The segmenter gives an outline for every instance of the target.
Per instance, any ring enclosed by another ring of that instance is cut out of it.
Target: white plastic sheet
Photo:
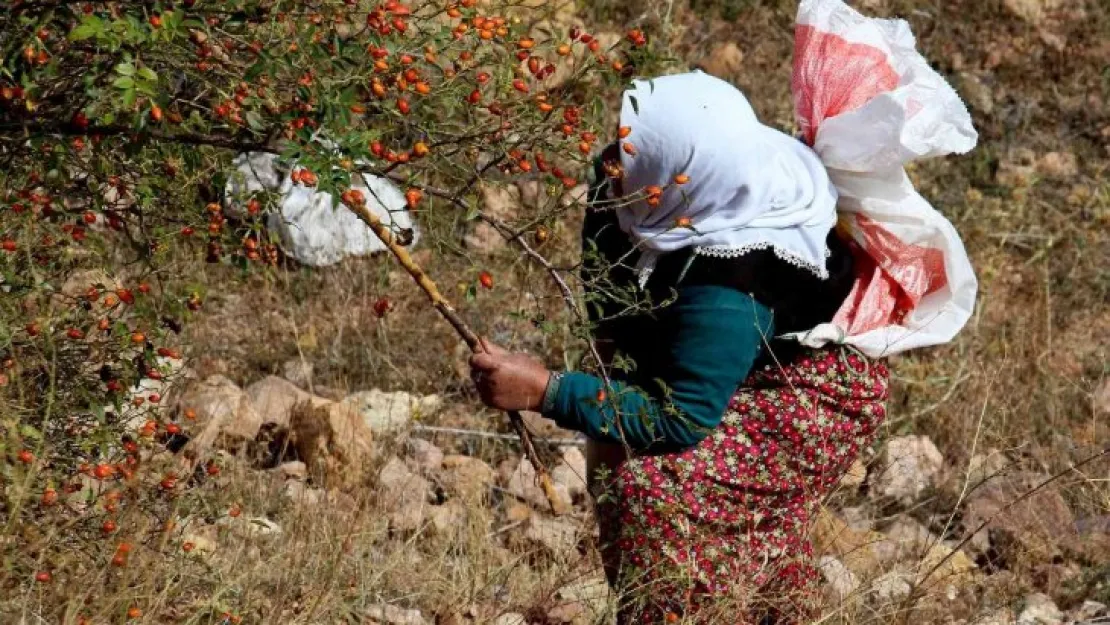
[[[945,343],[957,334],[972,314],[978,286],[971,263],[954,227],[916,191],[903,166],[915,160],[971,151],[978,140],[969,113],[957,94],[915,49],[915,41],[906,21],[867,18],[839,0],[802,0],[797,17],[793,85],[797,118],[804,138],[820,156],[839,192],[840,229],[853,243],[858,275],[852,293],[832,321],[795,336],[802,342],[816,347],[829,342],[850,344],[871,357],[883,357],[910,349]]]
[[[283,250],[299,262],[316,267],[332,265],[349,256],[359,256],[385,250],[384,246],[372,231],[341,203],[334,207],[331,194],[293,183],[289,172],[282,173],[277,164],[277,156],[266,153],[250,153],[237,156],[234,162],[236,170],[229,178],[225,188],[226,210],[232,213],[242,212],[240,199],[260,191],[275,191],[281,194],[280,211],[269,214],[268,227],[279,234]],[[352,187],[363,192],[369,208],[386,224],[391,224],[395,231],[410,228],[413,232],[413,245],[420,236],[406,208],[406,202],[402,192],[388,180],[370,175],[354,176]]]

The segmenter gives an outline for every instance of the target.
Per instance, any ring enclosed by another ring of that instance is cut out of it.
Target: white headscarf
[[[772,248],[779,257],[826,278],[826,237],[837,221],[837,194],[819,157],[805,143],[760,123],[744,95],[729,83],[699,71],[638,81],[624,94],[619,124],[630,129],[621,151],[625,197],[617,201],[617,215],[621,227],[641,249],[638,268],[643,285],[661,254],[692,246],[698,254],[732,257],[757,249]],[[656,206],[649,205],[642,190],[656,185],[664,190]],[[690,227],[675,227],[681,217],[690,219]],[[682,173],[690,180],[681,186],[674,181]]]

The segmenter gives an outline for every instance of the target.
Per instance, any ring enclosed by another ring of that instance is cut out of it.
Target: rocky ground
[[[548,573],[552,562],[573,578],[533,605],[511,612],[495,590],[487,600],[449,611],[408,601],[370,605],[363,614],[372,622],[406,625],[425,623],[608,623],[613,604],[594,554],[596,534],[584,480],[586,469],[580,440],[532,414],[529,421],[548,438],[565,444],[547,446],[556,490],[569,513],[554,516],[531,466],[502,446],[493,456],[486,450],[466,452],[467,440],[483,432],[459,429],[448,434],[426,423],[450,421],[452,409],[438,397],[375,390],[325,397],[301,388],[311,385],[311,368],[298,361],[284,367],[285,377],[268,376],[241,388],[220,375],[186,383],[175,408],[193,423],[194,436],[184,445],[183,458],[219,451],[294,509],[329,508],[379,516],[393,540],[423,541],[452,536],[459,528],[478,522],[486,539],[505,557],[522,556],[520,567],[536,563]],[[1032,554],[1047,567],[1040,574],[1074,581],[1083,570],[1110,562],[1110,518],[1077,518],[1048,475],[1028,469],[995,450],[977,454],[967,467],[952,467],[928,436],[892,437],[876,456],[858,461],[812,529],[831,615],[853,622],[915,611],[935,622],[1048,624],[1110,621],[1106,604],[1072,598],[1065,583],[1048,584],[1060,603],[1041,591],[996,605],[997,595],[1019,587],[1011,570]],[[209,523],[195,523],[182,538],[200,553],[220,553],[220,542],[247,540],[283,532],[279,513],[271,517],[224,516]]]

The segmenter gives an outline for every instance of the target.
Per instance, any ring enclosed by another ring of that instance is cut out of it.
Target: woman
[[[649,299],[667,304],[634,314],[621,314],[628,303],[597,297],[599,337],[621,361],[635,363],[629,370],[613,370],[611,386],[594,374],[550,372],[534,358],[490,346],[490,353],[475,355],[470,364],[483,400],[493,408],[538,410],[564,427],[588,434],[592,492],[609,489],[597,502],[603,554],[609,578],[625,595],[621,622],[660,622],[678,615],[704,622],[755,623],[768,616],[780,622],[806,616],[816,575],[808,561],[807,522],[820,498],[836,484],[881,423],[887,391],[887,369],[841,346],[812,349],[776,338],[830,321],[853,287],[852,255],[834,231],[837,196],[817,155],[799,141],[760,124],[741,92],[724,82],[696,71],[639,84],[625,96],[621,147],[611,146],[599,161],[591,205],[617,207],[612,211],[589,211],[584,228],[585,282],[609,284],[604,293],[641,282]]]
[[[760,124],[743,94],[724,81],[696,72],[636,82],[621,104],[619,139],[600,158],[583,233],[584,281],[611,380],[581,372],[551,372],[539,360],[491,345],[471,359],[472,376],[486,405],[505,410],[534,410],[589,437],[588,471],[595,496],[606,572],[622,597],[620,622],[782,623],[804,621],[814,616],[816,573],[805,531],[815,509],[873,437],[884,417],[889,375],[879,357],[948,340],[964,325],[974,303],[975,279],[954,229],[914,191],[900,163],[972,148],[976,135],[960,99],[913,49],[912,37],[901,24],[867,19],[836,0],[804,0],[800,10],[794,83],[800,123],[821,157],[803,142]],[[629,307],[630,293],[660,305]],[[851,40],[897,42],[881,49]],[[835,187],[823,162],[836,162]],[[863,61],[871,71],[844,72]]]

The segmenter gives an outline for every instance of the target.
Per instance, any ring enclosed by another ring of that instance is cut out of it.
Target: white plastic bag
[[[968,111],[956,93],[915,49],[915,41],[906,21],[868,19],[839,0],[802,0],[796,24],[793,88],[798,122],[804,138],[821,157],[839,194],[840,229],[853,243],[858,275],[852,293],[831,322],[795,336],[802,342],[815,347],[830,342],[850,344],[871,357],[883,357],[910,349],[947,342],[965,325],[975,304],[977,282],[969,259],[953,225],[916,192],[903,166],[916,159],[969,152],[978,140]]]
[[[277,167],[277,156],[266,153],[239,154],[234,161],[236,172],[230,176],[225,187],[226,210],[233,213],[243,212],[238,200],[254,192],[265,190],[279,192],[282,196],[279,212],[269,215],[268,227],[279,234],[284,251],[299,262],[316,267],[332,265],[349,256],[359,256],[385,250],[384,246],[376,236],[356,215],[341,204],[334,207],[331,194],[293,183],[289,173],[282,174]],[[413,229],[413,245],[419,240],[416,228],[407,209],[403,193],[388,180],[370,175],[352,177],[352,187],[362,191],[367,200],[367,207],[386,224],[391,224],[394,230]]]

